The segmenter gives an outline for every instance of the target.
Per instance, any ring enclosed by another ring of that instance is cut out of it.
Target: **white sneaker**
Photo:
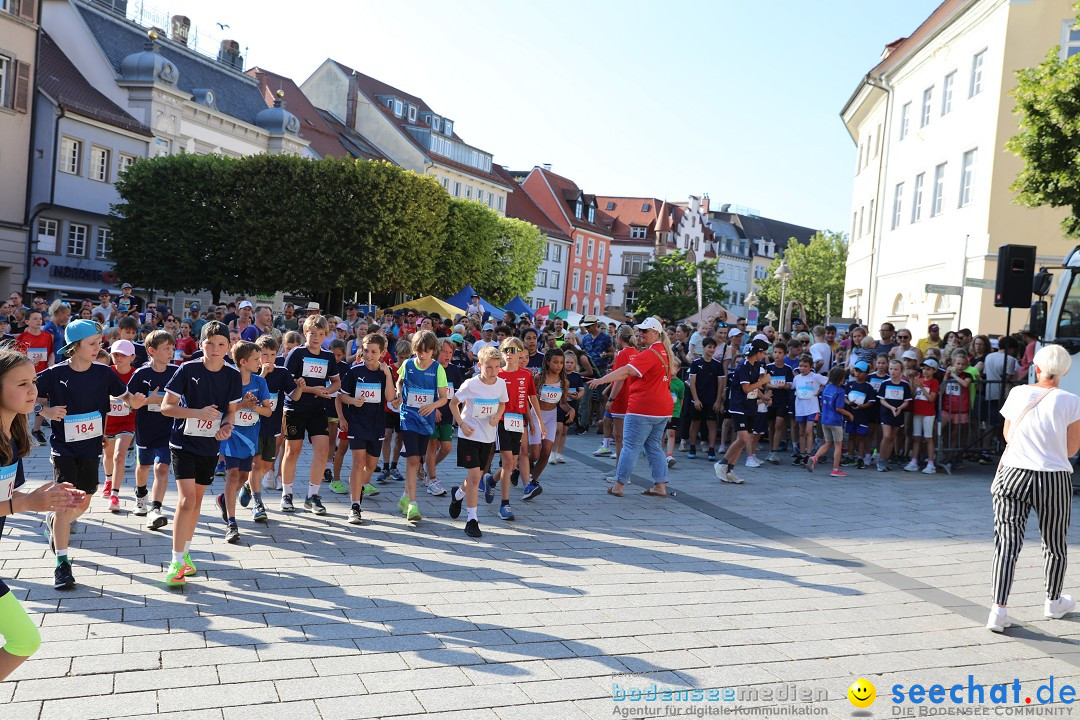
[[[127,452],[125,459],[125,469],[133,469],[135,466],[135,454],[133,448]]]
[[[164,526],[168,523],[168,519],[164,514],[160,508],[155,509],[151,509],[147,516],[146,528],[152,530],[157,530]]]
[[[747,457],[745,462],[745,466],[749,468],[756,468],[760,467],[763,463],[755,456],[751,455]]]
[[[1048,618],[1059,619],[1063,617],[1074,610],[1076,604],[1074,599],[1069,595],[1063,594],[1056,600],[1046,600],[1044,607],[1044,616]]]
[[[563,454],[561,453],[557,453],[556,462],[559,464],[565,464],[566,460]]]
[[[1007,613],[1007,608],[993,605],[990,610],[989,616],[986,624],[986,628],[991,631],[1000,633],[1006,628],[1011,626]],[[1049,600],[1046,605],[1049,607]]]
[[[444,496],[447,491],[442,487],[437,478],[431,481],[427,486],[427,493],[434,496],[439,497]]]
[[[725,468],[724,463],[719,461],[714,464],[714,472],[716,476],[721,482],[737,484],[742,484],[744,481],[736,476],[733,470],[731,471],[726,471]]]
[[[726,454],[727,450],[728,450],[728,446],[724,444],[721,444],[716,450],[717,454],[721,456],[725,454]]]
[[[903,469],[907,472],[919,472],[919,466],[917,462],[913,458]]]
[[[607,446],[602,445],[595,451],[592,456],[599,457],[607,456],[612,454],[612,449]]]
[[[681,440],[678,448],[679,452],[683,452],[683,453],[687,452],[688,447],[686,442],[687,441],[683,440]]]
[[[928,462],[926,466],[920,471],[924,474],[932,475],[936,474],[937,470],[935,464],[932,462]]]
[[[147,496],[135,497],[135,508],[132,515],[139,516],[143,516],[147,515],[148,502],[147,501]]]

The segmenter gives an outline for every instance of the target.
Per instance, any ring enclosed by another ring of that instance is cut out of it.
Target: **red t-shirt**
[[[639,373],[640,377],[633,377],[629,390],[629,398],[626,414],[654,417],[670,418],[673,411],[673,401],[670,390],[670,379],[669,375],[670,365],[669,356],[662,342],[657,342],[648,348],[638,353],[627,363]]]
[[[28,356],[35,364],[35,372],[40,373],[48,367],[48,361],[53,352],[53,337],[51,333],[42,331],[36,336],[27,330],[18,335],[16,341],[18,350]]]
[[[612,415],[619,415],[626,414],[630,390],[630,385],[633,381],[633,378],[628,378],[623,384],[618,394],[613,401],[611,411]],[[627,347],[618,352],[613,363],[612,370],[616,370],[626,365],[638,354],[637,350],[631,347]]]
[[[114,400],[110,400],[110,413],[106,416],[105,429],[105,435],[111,435],[121,433],[135,433],[135,411],[125,404],[121,406]],[[125,373],[120,373],[115,366],[110,366],[113,371],[126,386],[135,371],[134,366]],[[123,415],[113,415],[113,412],[123,412]]]
[[[189,356],[193,354],[198,348],[196,341],[193,337],[177,338],[176,345],[176,349]],[[176,364],[181,364],[185,361],[182,358],[178,360],[173,359]]]
[[[922,378],[922,387],[914,387],[914,396],[913,411],[915,415],[924,416],[934,416],[936,413],[936,403],[928,399],[928,393],[938,393],[940,385],[937,379],[928,379]]]
[[[527,414],[530,407],[529,397],[537,395],[535,384],[531,372],[526,369],[520,368],[514,372],[500,371],[497,375],[505,381],[509,398],[505,408],[505,412],[512,413]]]

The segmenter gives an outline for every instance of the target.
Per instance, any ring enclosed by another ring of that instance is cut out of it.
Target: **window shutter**
[[[37,0],[21,0],[18,11],[21,18],[30,22],[35,22],[36,12]]]
[[[16,112],[24,113],[28,112],[30,93],[30,81],[31,67],[29,63],[16,61],[16,76],[14,88],[13,103],[13,107]]]

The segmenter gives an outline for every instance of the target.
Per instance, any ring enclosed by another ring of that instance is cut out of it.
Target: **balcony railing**
[[[492,155],[443,135],[432,132],[430,128],[415,126],[408,126],[406,128],[421,145],[428,151],[434,154],[485,172],[490,172],[492,167]]]

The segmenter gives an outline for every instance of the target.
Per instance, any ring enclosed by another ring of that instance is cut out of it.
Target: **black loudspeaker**
[[[1036,256],[1036,247],[1024,245],[1003,245],[999,249],[994,301],[995,307],[1004,307],[1008,308],[1029,307],[1032,301],[1032,288]]]

